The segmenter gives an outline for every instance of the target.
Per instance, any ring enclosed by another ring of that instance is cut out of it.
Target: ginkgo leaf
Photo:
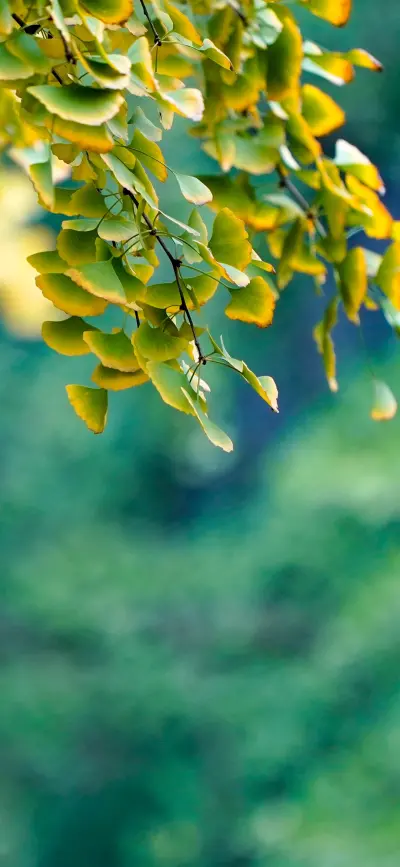
[[[114,369],[125,372],[134,372],[138,370],[139,366],[130,340],[122,330],[115,333],[107,334],[100,331],[86,331],[83,338],[89,348],[100,360],[105,367]]]
[[[376,282],[384,294],[391,302],[397,310],[400,310],[400,241],[395,241],[386,250],[376,276]]]
[[[301,0],[311,12],[337,26],[342,27],[348,20],[351,12],[352,4],[352,0]]]
[[[201,121],[204,110],[204,101],[200,90],[192,88],[185,88],[179,90],[162,93],[162,99],[175,110],[177,114],[195,121]]]
[[[235,319],[250,323],[254,323],[261,327],[266,327],[271,324],[273,317],[275,305],[275,294],[265,279],[257,276],[251,280],[247,286],[233,291],[231,299],[225,310],[226,315],[231,319]]]
[[[200,407],[191,397],[185,388],[181,388],[186,399],[192,408],[194,413],[198,420],[205,434],[212,444],[220,448],[226,452],[231,452],[233,449],[233,443],[226,433],[219,428],[215,423],[210,420],[206,414],[202,411]]]
[[[177,181],[183,196],[188,201],[198,205],[203,205],[212,200],[212,193],[206,185],[196,178],[189,175],[185,175],[174,172]]]
[[[374,393],[373,398],[373,405],[371,411],[371,418],[376,421],[383,421],[390,420],[396,415],[397,409],[397,401],[391,390],[384,381],[373,378],[373,389]]]
[[[118,24],[127,21],[133,11],[133,0],[99,0],[81,0],[83,8],[85,9],[93,16],[108,24]]]
[[[352,49],[345,54],[349,62],[355,65],[376,71],[381,72],[383,68],[382,63],[370,53],[363,49]]]
[[[377,169],[371,162],[367,156],[363,154],[360,150],[343,139],[339,139],[336,144],[335,162],[337,166],[356,176],[360,181],[375,190],[381,193],[385,193],[385,188],[383,182]]]
[[[300,31],[292,15],[286,11],[283,18],[283,28],[277,39],[268,49],[267,59],[268,65],[267,86],[269,99],[279,102],[292,93],[297,86],[301,70],[302,54],[302,39]]]
[[[114,142],[105,124],[94,126],[67,120],[55,116],[49,115],[48,127],[56,134],[85,150],[97,153],[105,153],[113,149]],[[78,180],[76,169],[73,177]],[[85,179],[87,178],[82,176],[78,179]],[[83,166],[87,167],[84,161]]]
[[[30,176],[36,190],[39,195],[41,200],[45,206],[51,210],[54,204],[54,190],[52,174],[51,160],[46,160],[48,161],[35,163],[30,166],[29,171]]]
[[[161,362],[178,358],[188,347],[188,341],[181,338],[175,327],[170,323],[173,333],[162,327],[153,327],[147,322],[143,322],[134,334],[132,338],[134,347],[144,358]]]
[[[12,30],[13,26],[13,21],[9,7],[8,0],[0,0],[0,33],[6,35],[10,34]]]
[[[132,138],[130,145],[133,151],[137,151],[142,163],[147,166],[154,175],[162,182],[166,180],[168,174],[161,149],[155,141],[149,140],[146,137],[139,129],[136,129]]]
[[[26,259],[32,267],[37,271],[42,274],[52,273],[55,274],[59,273],[63,274],[67,269],[68,265],[60,256],[57,250],[51,251],[51,250],[33,254]]]
[[[69,277],[86,291],[99,298],[117,304],[123,304],[127,301],[122,284],[117,275],[110,261],[104,261],[81,265],[79,268],[71,268],[66,272]]]
[[[89,125],[98,126],[110,119],[117,113],[123,101],[123,97],[117,92],[96,88],[72,84],[61,87],[53,85],[40,85],[27,88],[29,92],[52,113],[65,120]]]
[[[35,73],[44,74],[49,72],[51,65],[51,61],[41,49],[41,42],[22,30],[18,30],[7,42],[7,48],[13,55],[33,69]]]
[[[278,413],[278,390],[275,382],[273,378],[269,376],[261,376],[257,377],[248,367],[247,365],[243,363],[242,375],[257,393],[271,408],[274,412]]]
[[[368,287],[367,267],[364,250],[360,246],[350,250],[339,269],[340,277],[340,285],[344,308],[348,318],[357,325],[359,322],[359,309],[366,295]]]
[[[78,417],[82,419],[90,430],[96,434],[102,433],[107,422],[108,395],[106,390],[102,388],[96,389],[78,385],[67,385],[66,388],[68,398]]]
[[[312,85],[307,84],[302,87],[302,111],[303,115],[314,135],[319,136],[327,135],[345,123],[345,113],[340,107],[329,95]]]
[[[217,261],[229,266],[242,270],[250,263],[252,248],[248,240],[248,234],[242,221],[236,217],[234,213],[227,208],[223,208],[217,215],[214,222],[212,235],[209,244],[210,250]]]
[[[113,391],[119,391],[138,386],[143,384],[148,381],[148,376],[141,368],[133,372],[123,372],[113,368],[108,368],[100,363],[94,370],[92,374],[92,381],[101,387]]]
[[[70,207],[75,213],[88,218],[102,218],[107,211],[107,207],[104,199],[102,195],[93,183],[87,183],[79,189],[73,192],[70,202]]]
[[[37,277],[35,281],[45,298],[51,301],[57,308],[70,315],[79,316],[96,316],[102,314],[107,306],[106,302],[101,298],[97,298],[85,291],[66,275],[58,273],[44,273]]]
[[[62,229],[57,238],[56,244],[61,257],[69,265],[80,265],[97,261],[97,253],[96,242],[97,234],[96,230],[86,232],[84,231],[71,231],[66,229]]]
[[[89,347],[83,338],[84,333],[90,333],[97,330],[94,326],[90,325],[81,318],[76,316],[60,321],[47,321],[42,324],[42,336],[46,344],[58,353],[69,356],[79,356],[88,354],[90,351]]]
[[[186,414],[195,415],[194,411],[183,391],[183,388],[192,398],[192,400],[196,400],[196,395],[191,386],[186,375],[180,370],[167,363],[153,361],[149,361],[146,366],[149,377],[165,403],[178,410]],[[204,409],[204,401],[202,407]]]

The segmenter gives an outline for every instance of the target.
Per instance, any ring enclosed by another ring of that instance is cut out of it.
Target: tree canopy
[[[305,9],[335,26],[345,25],[351,12],[351,0],[300,0],[290,4],[261,0],[194,0],[184,5],[165,0],[83,0],[28,1],[0,0],[0,106],[2,143],[26,166],[42,207],[63,218],[55,248],[29,256],[40,292],[68,317],[43,323],[43,339],[54,351],[70,356],[93,354],[96,362],[91,385],[67,385],[67,395],[77,414],[95,434],[103,431],[107,419],[108,393],[151,383],[166,403],[197,420],[211,442],[228,452],[233,448],[231,440],[208,416],[209,385],[203,376],[209,363],[227,367],[243,378],[274,411],[278,411],[278,388],[271,375],[257,375],[240,359],[232,358],[222,338],[211,335],[206,315],[215,293],[226,295],[226,317],[264,328],[271,326],[278,297],[297,273],[308,275],[320,294],[332,274],[334,290],[327,292],[325,315],[313,332],[331,390],[337,390],[333,331],[340,306],[349,320],[358,326],[361,307],[381,311],[395,331],[400,327],[400,228],[383,203],[384,185],[378,170],[364,153],[340,137],[331,156],[326,155],[319,140],[343,126],[345,113],[321,85],[347,85],[358,67],[381,71],[379,60],[360,48],[335,53],[307,40],[298,23]],[[177,116],[182,117],[217,167],[213,175],[195,177],[179,172],[179,153],[173,166],[165,163],[161,143]],[[396,413],[396,401],[388,386],[375,378],[372,418],[387,419]],[[175,181],[188,215],[182,222],[164,210],[162,185],[170,175]],[[369,238],[388,242],[383,256],[367,248]],[[160,282],[159,270],[166,262],[171,273],[168,282]],[[353,236],[359,233],[362,242],[355,246]]]

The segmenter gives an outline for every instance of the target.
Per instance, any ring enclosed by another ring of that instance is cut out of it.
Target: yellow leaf
[[[106,424],[107,419],[108,399],[107,391],[103,389],[95,389],[77,385],[67,385],[66,388],[68,398],[76,413],[85,423],[89,429],[96,434],[102,433]]]
[[[390,388],[381,380],[374,379],[373,384],[374,394],[373,405],[371,411],[371,418],[376,421],[383,421],[390,420],[396,415],[397,409],[397,402]]]
[[[265,279],[261,277],[254,277],[247,286],[232,291],[232,297],[225,310],[226,315],[231,319],[243,321],[243,322],[254,323],[260,327],[266,327],[271,324],[273,317],[275,305],[275,295],[272,289]]]
[[[359,324],[359,309],[366,295],[368,287],[367,266],[364,248],[357,247],[350,250],[339,268],[341,284],[341,293],[346,314],[350,321]]]
[[[330,133],[345,123],[345,113],[340,107],[329,95],[312,85],[307,84],[302,87],[302,113],[310,128],[313,134],[319,137]]]

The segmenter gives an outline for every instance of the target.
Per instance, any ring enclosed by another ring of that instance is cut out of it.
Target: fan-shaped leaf
[[[96,389],[78,385],[67,385],[66,389],[69,400],[79,418],[83,420],[89,429],[96,434],[102,433],[106,424],[107,419],[108,399],[107,391],[101,388]]]

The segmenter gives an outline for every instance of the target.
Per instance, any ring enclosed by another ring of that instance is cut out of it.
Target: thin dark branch
[[[180,268],[182,264],[181,260],[174,257],[162,237],[158,234],[147,215],[143,212],[143,218],[146,224],[157,240],[171,264],[173,269],[181,301],[181,309],[185,314],[193,336],[193,340],[197,350],[200,362],[204,364],[206,361],[202,352],[196,333],[192,317],[186,301],[181,282]],[[124,188],[123,193],[131,198],[132,202],[138,207],[139,203],[134,194],[129,190]]]
[[[162,41],[155,27],[144,2],[144,0],[139,0],[144,14],[148,22],[154,37],[154,44],[158,46],[162,46]]]
[[[311,209],[308,201],[297,188],[295,185],[285,173],[279,164],[276,169],[276,170],[280,180],[280,186],[286,189],[291,196],[301,209],[306,217],[310,219],[314,224],[317,231],[321,237],[326,238],[326,233],[325,228],[315,215]]]

